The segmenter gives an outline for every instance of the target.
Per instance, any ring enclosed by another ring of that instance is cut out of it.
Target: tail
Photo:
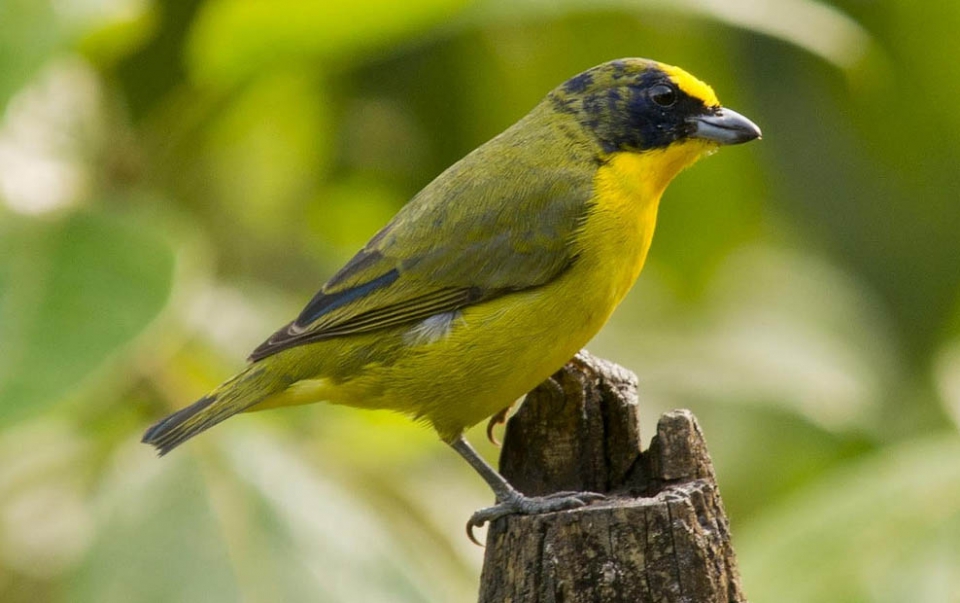
[[[287,381],[272,375],[265,363],[256,363],[223,384],[207,396],[157,422],[145,432],[141,442],[154,446],[162,456],[192,437],[210,428],[228,418],[257,404],[269,396],[286,388]]]

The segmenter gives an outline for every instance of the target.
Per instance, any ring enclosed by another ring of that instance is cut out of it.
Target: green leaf
[[[956,427],[960,430],[960,339],[955,339],[942,347],[935,355],[933,366],[933,377],[944,409],[952,419]]]
[[[953,435],[946,437],[931,437],[886,450],[862,462],[842,468],[734,535],[745,588],[750,600],[795,603],[831,601],[892,603],[906,600],[912,603],[955,601],[960,588],[960,462],[960,439]]]
[[[607,10],[650,14],[659,10],[673,15],[685,14],[765,35],[793,44],[842,68],[854,67],[864,56],[873,42],[868,32],[855,21],[828,3],[811,0],[796,0],[778,10],[759,10],[751,1],[735,0],[716,2],[708,0],[685,0],[670,2],[659,0],[557,0],[550,2],[539,0],[488,0],[476,3],[464,14],[466,22],[506,22],[512,25],[525,20],[541,20],[579,13],[589,13]]]
[[[0,230],[0,338],[4,347],[0,362],[0,425],[46,410],[79,387],[83,381],[134,338],[160,313],[170,293],[174,263],[173,251],[156,233],[137,225],[96,214],[78,213],[56,222],[16,221]]]
[[[240,437],[222,437],[223,464],[230,470],[222,475],[223,503],[219,508],[227,522],[225,526],[234,537],[232,551],[238,573],[243,576],[244,597],[253,601],[355,601],[413,603],[467,600],[475,590],[474,576],[465,579],[448,557],[450,552],[431,543],[423,531],[402,533],[389,514],[379,513],[369,502],[331,479],[333,472],[325,474],[312,466],[307,457],[266,434],[240,429]]]
[[[804,417],[772,404],[747,405],[711,400],[691,404],[706,434],[726,507],[736,530],[741,525],[746,525],[751,518],[808,486],[830,470],[870,453],[873,443],[861,435],[825,429]]]
[[[881,422],[880,403],[901,384],[900,361],[885,318],[870,293],[848,275],[815,256],[758,245],[747,246],[728,256],[712,276],[698,305],[686,304],[675,295],[654,262],[646,268],[632,296],[590,346],[594,351],[637,370],[645,382],[644,392],[653,400],[669,400],[671,405],[709,403],[776,405],[794,412],[831,431],[890,430],[890,425]]]
[[[63,43],[64,32],[50,3],[42,0],[3,0],[0,4],[0,115],[11,96],[33,76],[45,62]]]
[[[244,221],[255,235],[278,234],[284,238],[299,224],[305,203],[305,192],[314,188],[318,173],[323,173],[329,154],[332,127],[327,99],[323,98],[322,88],[305,75],[280,72],[262,78],[236,94],[210,124],[204,154],[210,164],[210,179],[215,198],[223,203],[222,210]]]
[[[186,455],[145,465],[132,450],[125,450],[127,459],[138,459],[135,465],[118,461],[117,472],[107,477],[96,505],[99,516],[98,535],[87,557],[66,583],[64,600],[74,603],[92,602],[101,603],[165,603],[175,601],[185,603],[226,603],[240,600],[235,578],[228,554],[200,467]]]
[[[290,0],[259,2],[251,0],[214,0],[204,4],[191,33],[187,49],[188,69],[199,83],[216,85],[230,85],[238,82],[257,72],[293,61],[338,58],[357,52],[385,46],[437,23],[444,17],[452,14],[464,4],[463,0],[422,0],[404,3],[402,9],[392,0],[369,0],[365,2],[298,2]]]

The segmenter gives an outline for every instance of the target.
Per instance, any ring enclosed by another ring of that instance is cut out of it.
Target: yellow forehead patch
[[[692,97],[701,99],[707,107],[712,107],[719,106],[719,102],[714,91],[710,86],[696,78],[682,69],[670,65],[660,64],[660,69],[669,76],[672,81],[684,92]]]

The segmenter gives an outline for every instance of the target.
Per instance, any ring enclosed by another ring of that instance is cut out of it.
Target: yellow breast
[[[710,149],[710,145],[691,141],[661,149],[640,153],[621,152],[611,155],[608,161],[598,169],[594,182],[593,206],[578,241],[582,257],[591,259],[595,269],[604,273],[591,277],[592,285],[609,287],[612,306],[618,304],[637,278],[644,263],[652,240],[660,198],[669,182],[682,170],[696,161],[702,154]]]

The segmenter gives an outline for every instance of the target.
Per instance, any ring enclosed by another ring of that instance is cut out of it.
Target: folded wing
[[[573,238],[586,214],[591,182],[575,171],[539,166],[513,164],[487,177],[477,177],[488,160],[482,146],[423,190],[316,294],[296,319],[276,332],[249,356],[254,362],[286,349],[311,342],[418,322],[434,315],[458,310],[499,296],[548,284],[572,265],[578,255]],[[532,169],[538,177],[529,177]]]

